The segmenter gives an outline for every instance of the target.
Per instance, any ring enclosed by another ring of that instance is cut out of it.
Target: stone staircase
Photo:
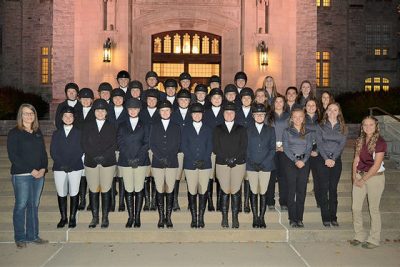
[[[53,242],[128,242],[132,243],[195,242],[277,242],[300,241],[329,241],[350,240],[353,235],[351,207],[351,183],[350,172],[353,155],[353,142],[349,142],[342,157],[343,163],[343,170],[338,189],[339,194],[338,219],[340,228],[324,228],[321,222],[320,211],[316,206],[315,200],[312,190],[313,186],[311,176],[308,185],[304,218],[305,228],[290,228],[288,224],[287,212],[280,212],[279,207],[272,211],[268,210],[266,215],[267,229],[255,229],[251,228],[252,214],[239,213],[240,229],[224,229],[220,227],[221,216],[220,212],[206,212],[205,217],[206,228],[202,229],[190,229],[190,212],[186,210],[187,204],[186,184],[182,184],[179,196],[181,211],[173,213],[172,218],[174,225],[173,229],[157,229],[158,214],[156,211],[142,212],[142,227],[138,229],[134,228],[126,229],[127,212],[114,212],[109,214],[110,224],[108,229],[95,228],[89,230],[88,225],[91,219],[91,213],[87,211],[78,211],[78,226],[74,229],[57,229],[56,225],[59,220],[59,214],[53,175],[51,171],[47,174],[39,209],[40,231],[40,236]],[[400,228],[398,223],[400,219],[400,171],[395,169],[395,162],[386,160],[386,185],[381,202],[382,222],[383,226],[382,239],[396,240],[400,239]],[[14,202],[13,190],[9,173],[10,163],[7,157],[6,146],[6,137],[0,137],[0,242],[13,242],[13,235],[12,214]],[[369,221],[369,215],[364,211],[365,220]],[[47,148],[49,148],[49,138],[46,137]],[[53,162],[49,158],[49,167],[51,168]]]

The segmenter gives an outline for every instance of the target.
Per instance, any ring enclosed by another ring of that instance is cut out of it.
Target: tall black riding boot
[[[243,208],[245,213],[250,213],[249,200],[250,185],[248,180],[244,180],[244,186],[243,184],[244,194],[244,208]]]
[[[155,212],[157,204],[156,202],[157,202],[156,194],[157,190],[156,192],[156,186],[155,182],[154,177],[151,177],[151,195],[150,210],[154,210]]]
[[[135,209],[134,214],[135,212],[134,226],[135,228],[139,228],[141,226],[141,222],[140,215],[143,204],[143,194],[144,194],[143,190],[139,192],[135,192]]]
[[[82,176],[80,181],[79,192],[78,194],[79,196],[80,201],[78,206],[78,210],[84,210],[86,206],[86,195],[87,185],[87,181],[85,176]]]
[[[175,182],[173,194],[174,195],[173,204],[173,211],[180,211],[180,208],[178,200],[179,194],[179,190],[180,180],[176,180]]]
[[[213,179],[209,179],[208,187],[207,191],[208,201],[208,211],[215,211],[215,209],[213,203],[213,183],[214,183]]]
[[[78,205],[78,201],[79,195],[74,196],[70,197],[70,216],[69,223],[68,227],[71,228],[75,228],[76,226],[76,216]]]
[[[57,228],[62,228],[68,223],[67,210],[67,196],[63,197],[58,196],[58,203],[59,209],[61,216],[61,218],[58,224],[57,223]]]
[[[198,228],[204,228],[205,224],[204,223],[204,214],[205,212],[208,195],[208,192],[204,193],[206,194],[199,194],[199,211],[198,224]]]
[[[192,217],[190,226],[192,227],[190,228],[197,228],[197,194],[195,195],[193,195],[189,193],[188,194],[189,208],[191,213],[191,217]]]
[[[251,208],[253,215],[253,220],[252,227],[255,228],[259,228],[260,226],[258,214],[258,194],[254,194],[254,193],[250,191],[249,193],[250,195],[250,200]]]
[[[109,192],[102,193],[104,192],[101,193],[102,205],[102,219],[101,228],[108,228],[109,224],[109,220],[108,218],[110,203],[111,194],[111,190],[107,191]]]
[[[125,192],[125,196],[127,208],[128,214],[128,220],[125,227],[127,228],[131,228],[133,224],[134,218],[134,193],[132,192]]]
[[[221,189],[220,184],[218,179],[215,179],[216,183],[216,211],[221,211]]]
[[[243,185],[242,185],[237,193],[239,195],[238,212],[242,212],[243,211],[242,206],[243,202],[242,204],[242,191],[243,191],[242,189]],[[233,197],[232,198],[233,200]]]
[[[171,218],[173,207],[174,200],[175,196],[174,197],[174,192],[170,193],[166,193],[166,212],[165,223],[167,228],[172,228],[173,226],[173,222],[172,224]]]
[[[149,211],[150,209],[150,193],[151,195],[150,188],[150,177],[146,177],[144,183],[144,204],[143,211]]]
[[[232,228],[239,228],[238,213],[239,213],[240,201],[241,196],[240,189],[238,193],[232,194]]]
[[[264,194],[260,194],[260,209],[259,226],[261,228],[266,228],[265,217],[264,219],[265,215],[267,206],[267,195],[266,193]]]
[[[220,205],[222,213],[222,220],[221,225],[223,228],[227,228],[229,227],[228,218],[229,202],[230,194],[225,194],[221,189],[220,198]]]
[[[113,212],[115,211],[116,202],[115,199],[117,194],[116,185],[118,177],[113,177],[113,179],[111,189],[111,194],[110,207],[110,211]]]
[[[92,220],[89,225],[89,228],[95,228],[99,223],[99,197],[100,193],[98,192],[94,193],[89,190],[89,196],[91,204]]]
[[[122,177],[118,177],[119,185],[119,207],[118,211],[120,212],[125,211],[125,207],[124,196],[125,191],[123,179]]]
[[[156,192],[157,204],[159,216],[159,220],[157,225],[159,229],[160,228],[164,228],[165,217],[164,208],[164,193],[162,193]]]

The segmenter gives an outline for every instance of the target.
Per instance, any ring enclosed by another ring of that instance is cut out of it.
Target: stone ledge
[[[53,132],[56,128],[53,121],[47,120],[40,120],[39,122],[40,128],[44,136],[51,136]],[[9,131],[16,126],[16,120],[0,120],[0,136],[7,136]]]

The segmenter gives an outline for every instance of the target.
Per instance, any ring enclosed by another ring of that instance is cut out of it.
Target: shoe
[[[331,225],[332,224],[328,221],[324,221],[323,224],[324,227],[330,227]]]
[[[275,210],[275,206],[273,205],[268,205],[268,209],[271,210]]]
[[[101,195],[102,211],[102,219],[101,228],[108,228],[109,224],[108,213],[109,215],[110,202],[111,194],[111,190],[108,190],[110,191],[103,193],[102,191]],[[121,191],[120,194],[121,196]]]
[[[159,228],[164,228],[165,217],[164,208],[164,193],[161,193],[157,192],[156,195],[157,200],[157,204],[159,216],[159,220],[157,226]]]
[[[339,227],[339,225],[337,221],[331,221],[331,225],[335,227]]]
[[[150,177],[146,177],[144,183],[144,204],[143,211],[149,211],[150,209],[150,182]]]
[[[302,228],[304,228],[304,225],[302,221],[298,221],[297,223],[297,227]]]
[[[222,218],[221,225],[223,228],[227,228],[229,227],[228,218],[229,202],[230,194],[225,194],[221,189],[220,194],[220,205],[222,213]]]
[[[91,204],[92,220],[89,225],[89,228],[95,228],[99,223],[99,199],[100,193],[98,192],[94,193],[89,190],[89,196]]]
[[[369,242],[364,242],[362,245],[363,248],[368,249],[373,249],[378,247],[378,246]]]
[[[128,218],[127,222],[125,226],[127,228],[132,228],[133,223],[134,219],[134,193],[132,192],[125,192],[125,198],[128,214]]]
[[[191,216],[191,222],[190,227],[193,228],[197,228],[197,194],[195,195],[193,195],[188,192],[188,199]]]
[[[32,243],[39,245],[41,245],[49,243],[49,241],[47,240],[41,239],[43,238],[38,237],[37,239],[32,241]]]
[[[76,215],[78,207],[78,201],[79,195],[75,195],[77,196],[70,197],[70,217],[69,221],[68,228],[75,228],[76,226]]]
[[[361,244],[362,242],[356,239],[353,239],[352,241],[351,239],[349,243],[353,246],[357,246]]]
[[[258,194],[254,194],[254,193],[250,191],[249,193],[250,195],[250,201],[251,209],[253,214],[253,218],[252,227],[255,228],[259,228],[260,226],[260,224],[258,214]]]
[[[165,220],[165,224],[167,228],[173,228],[173,224],[171,220],[171,217],[173,208],[174,198],[175,200],[174,192],[172,192],[166,194],[166,209]]]
[[[134,228],[140,228],[141,224],[141,220],[140,217],[141,211],[143,204],[143,198],[144,193],[143,190],[139,192],[135,192],[135,199],[134,224]]]
[[[292,228],[297,228],[298,226],[296,222],[295,221],[291,221],[290,219],[289,223]]]
[[[17,248],[20,249],[26,248],[27,246],[26,242],[18,241],[15,242]]]
[[[61,218],[58,224],[57,223],[57,228],[62,228],[68,223],[67,210],[67,196],[63,197],[58,196],[58,203],[59,209],[61,216]]]
[[[259,224],[259,228],[265,228],[267,227],[265,221],[265,216],[267,204],[267,197],[266,193],[264,194],[260,194],[260,209]]]
[[[281,205],[280,208],[281,211],[287,211],[288,209],[289,208],[285,205]]]
[[[80,181],[79,192],[78,194],[80,199],[80,202],[78,206],[78,210],[84,210],[86,206],[86,195],[87,185],[87,181],[85,176],[82,176]]]
[[[249,205],[250,189],[250,185],[248,180],[244,180],[243,189],[244,187],[244,205],[243,209],[245,213],[250,213],[251,210]]]
[[[208,206],[208,211],[215,211],[215,208],[213,204],[213,183],[214,183],[213,179],[209,179],[208,187],[207,192],[208,200],[207,198]],[[200,206],[200,203],[199,204]]]
[[[241,196],[240,189],[239,192],[234,193],[236,194],[232,194],[231,204],[232,206],[232,228],[239,228],[239,223],[238,216],[240,205],[240,200]]]
[[[118,211],[121,212],[125,211],[125,200],[124,195],[125,191],[123,178],[121,177],[117,177],[117,178],[119,182],[119,206]]]
[[[179,190],[180,180],[176,180],[174,185],[173,196],[174,194],[173,203],[173,211],[180,211],[180,208],[178,200],[179,194]]]
[[[205,212],[208,195],[208,192],[204,193],[206,194],[199,194],[199,201],[198,218],[198,228],[203,228],[205,227],[204,218],[204,214]]]

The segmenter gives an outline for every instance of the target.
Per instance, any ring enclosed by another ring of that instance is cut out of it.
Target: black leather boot
[[[240,201],[241,195],[240,191],[232,195],[232,204],[231,202],[232,208],[232,228],[239,228],[238,213],[239,213]]]
[[[67,210],[67,196],[63,197],[58,196],[58,203],[59,209],[61,216],[61,218],[58,224],[57,223],[57,228],[62,228],[68,223]]]
[[[225,194],[221,189],[220,198],[220,205],[222,213],[222,220],[221,225],[223,228],[227,228],[229,227],[228,218],[229,202],[230,194]]]
[[[171,217],[173,208],[174,198],[175,200],[174,192],[170,193],[166,193],[166,212],[165,223],[167,228],[172,228],[173,226],[173,222],[172,224]]]
[[[104,192],[101,193],[102,205],[102,219],[101,228],[108,228],[109,224],[108,214],[109,212],[110,202],[111,194],[111,190],[107,191],[109,192],[102,193]]]
[[[173,202],[173,211],[180,211],[180,208],[178,200],[179,194],[179,190],[180,180],[176,180],[175,183],[173,193],[174,197]]]
[[[150,206],[150,210],[155,211],[156,209],[157,204],[156,201],[157,201],[156,194],[157,190],[156,192],[156,186],[155,182],[154,177],[149,177],[151,178],[150,182],[151,180],[151,197]]]
[[[158,211],[159,215],[159,219],[158,224],[157,223],[158,228],[164,228],[165,215],[164,210],[164,193],[160,193],[158,192],[156,193],[157,203]]]
[[[250,191],[249,193],[250,195],[250,200],[251,208],[253,215],[253,220],[252,227],[255,228],[259,228],[260,224],[259,226],[258,208],[258,194],[254,194],[254,193]]]
[[[120,212],[125,211],[125,207],[124,196],[125,191],[123,179],[122,177],[118,177],[119,185],[119,207],[118,211]]]
[[[84,210],[86,206],[86,195],[87,185],[87,181],[85,176],[82,176],[80,181],[79,192],[78,194],[79,196],[80,201],[78,206],[78,210]]]
[[[115,200],[117,194],[116,185],[118,177],[114,177],[112,182],[111,191],[110,209],[111,213],[112,212],[116,211],[115,210],[116,203]]]
[[[78,207],[78,201],[79,195],[75,195],[77,196],[70,197],[70,216],[69,223],[68,227],[71,228],[75,228],[76,226],[76,215]]]
[[[207,191],[208,201],[207,199],[208,203],[208,211],[215,211],[215,208],[213,204],[213,183],[214,183],[213,179],[209,179],[208,187]]]
[[[244,194],[244,208],[243,208],[245,213],[250,213],[249,199],[250,189],[250,185],[248,180],[244,180],[244,186],[243,184]]]
[[[189,193],[188,194],[189,207],[191,214],[191,218],[192,216],[190,227],[193,228],[197,228],[197,194],[195,195],[193,195]]]
[[[215,179],[216,183],[216,211],[221,211],[221,189],[220,184],[218,179]]]
[[[206,206],[208,196],[208,192],[204,193],[206,194],[199,194],[199,211],[198,224],[198,228],[204,228],[205,226],[204,221],[204,217]]]
[[[99,197],[100,193],[98,192],[94,193],[89,190],[89,196],[91,204],[92,220],[89,225],[89,228],[95,228],[99,223]]]
[[[264,194],[260,194],[260,209],[259,226],[261,228],[266,228],[265,217],[265,215],[267,207],[267,195],[266,193]]]
[[[143,190],[139,192],[135,192],[135,212],[134,210],[135,215],[134,222],[134,226],[135,228],[139,228],[141,226],[141,222],[140,215],[143,204],[143,194],[144,194]]]
[[[242,191],[243,191],[242,189],[243,185],[242,185],[237,193],[239,195],[238,212],[242,212],[243,211],[242,206],[243,202],[242,204]],[[232,198],[233,200],[233,197]]]
[[[134,193],[132,192],[125,192],[125,196],[127,208],[128,214],[128,218],[127,222],[125,226],[127,228],[131,228],[133,224],[134,218]]]
[[[150,177],[146,177],[144,183],[144,203],[143,211],[149,211],[150,209],[150,193],[151,195],[150,188]]]

